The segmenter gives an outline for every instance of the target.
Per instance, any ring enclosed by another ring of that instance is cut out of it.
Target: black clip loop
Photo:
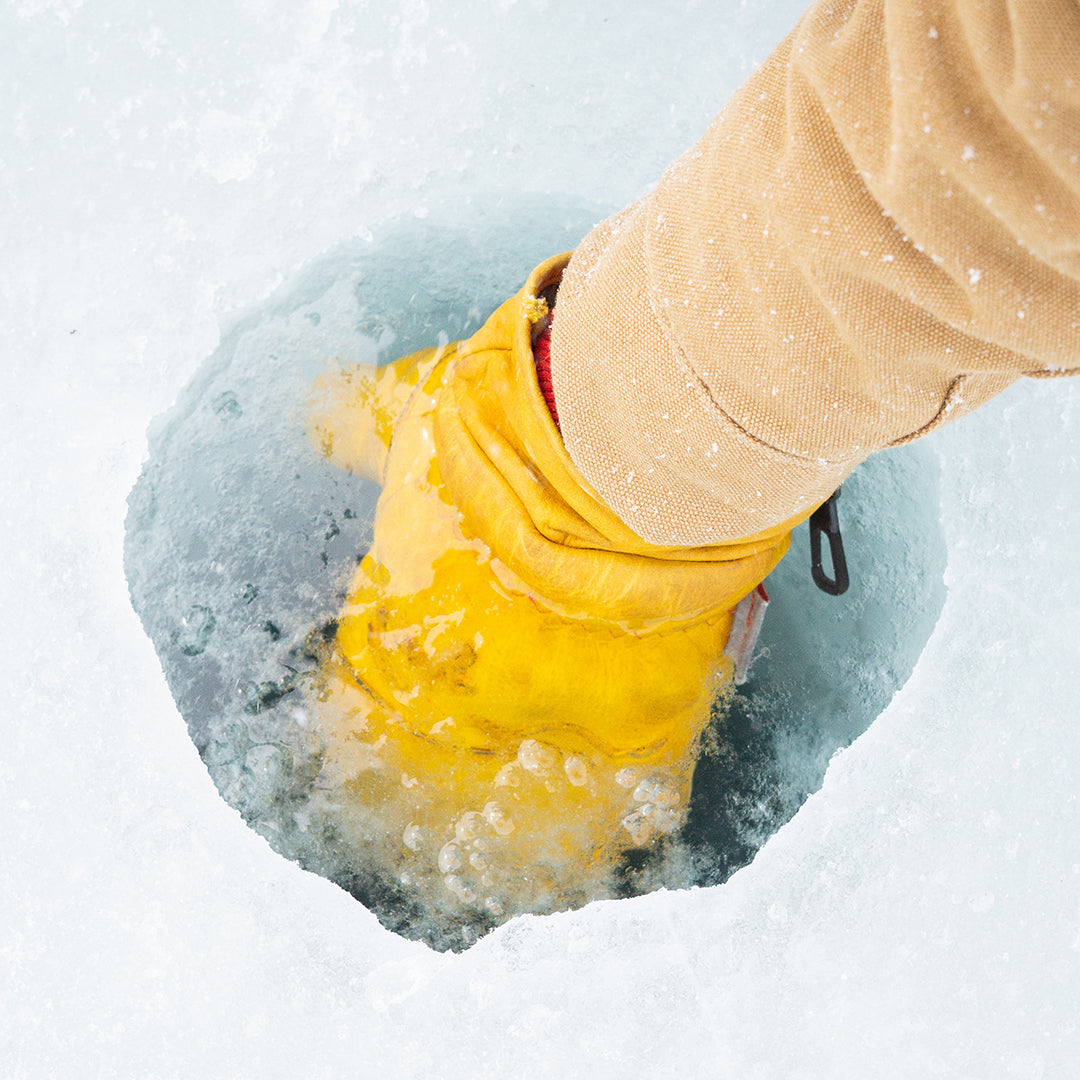
[[[838,520],[837,501],[841,491],[839,487],[810,517],[811,570],[814,583],[825,593],[836,596],[843,594],[849,586],[849,578],[843,543]],[[828,536],[833,573],[830,579],[823,570],[821,556],[821,538],[823,533]]]

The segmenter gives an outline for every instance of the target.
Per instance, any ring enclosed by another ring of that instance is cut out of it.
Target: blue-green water
[[[282,854],[336,881],[373,909],[387,927],[440,948],[461,948],[492,923],[423,911],[407,891],[382,879],[346,844],[313,798],[321,767],[300,692],[317,664],[350,572],[369,544],[377,488],[331,467],[312,452],[303,428],[305,403],[311,383],[329,365],[384,362],[429,344],[466,337],[547,255],[572,248],[602,212],[592,207],[506,206],[457,225],[405,222],[370,242],[350,242],[327,254],[233,327],[169,413],[151,431],[149,459],[130,497],[125,562],[131,594],[193,739],[222,795]],[[943,604],[944,543],[938,523],[936,458],[915,445],[878,457],[861,467],[845,484],[840,509],[853,585],[843,598],[827,597],[810,580],[807,528],[797,530],[790,555],[767,582],[772,601],[749,680],[716,716],[697,769],[689,820],[676,838],[628,857],[615,891],[628,895],[654,888],[718,883],[744,863],[820,784],[830,757],[868,727],[911,671]]]

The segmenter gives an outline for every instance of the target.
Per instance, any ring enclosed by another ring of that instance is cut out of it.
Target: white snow
[[[693,137],[797,15],[796,4],[340,3],[23,0],[0,11],[0,556],[7,679],[2,754],[0,1075],[7,1077],[450,1077],[1029,1078],[1069,1076],[1080,1058],[1080,664],[1076,663],[1080,615],[1080,389],[1067,379],[1026,383],[931,440],[941,462],[948,596],[939,622],[909,682],[867,732],[832,762],[823,789],[724,887],[602,903],[559,917],[515,919],[462,955],[441,955],[393,936],[343,891],[281,859],[221,801],[191,743],[129,601],[121,563],[125,501],[146,451],[146,432],[227,330],[308,260],[397,216],[485,206],[509,196],[596,201],[600,213],[634,199]]]

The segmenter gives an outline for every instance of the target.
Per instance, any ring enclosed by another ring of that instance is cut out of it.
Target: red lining
[[[550,357],[550,341],[552,313],[549,317],[548,325],[533,344],[533,353],[538,384],[555,426],[561,432],[559,420],[551,378]]]

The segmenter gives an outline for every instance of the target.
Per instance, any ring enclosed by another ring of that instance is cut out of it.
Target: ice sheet
[[[908,684],[860,739],[831,763],[824,786],[745,868],[721,888],[655,895],[507,925],[462,956],[445,957],[391,935],[345,893],[281,859],[220,800],[183,728],[150,645],[128,603],[122,565],[124,504],[146,450],[145,432],[230,328],[307,260],[404,212],[421,216],[531,193],[618,207],[641,192],[788,27],[796,6],[554,4],[187,5],[21,1],[0,13],[1,338],[3,645],[11,673],[5,710],[1,1074],[15,1076],[568,1076],[1042,1077],[1068,1075],[1079,1053],[1080,879],[1076,647],[1080,585],[1071,532],[1080,522],[1080,393],[1066,383],[1021,386],[929,444],[940,459],[948,600]]]

